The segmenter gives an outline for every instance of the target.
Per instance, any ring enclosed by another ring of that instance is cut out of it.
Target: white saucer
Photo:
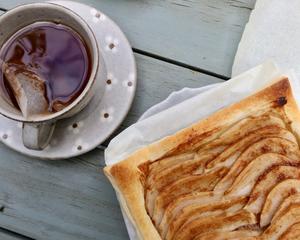
[[[72,10],[83,18],[89,24],[95,35],[102,55],[104,59],[108,73],[105,94],[101,100],[95,95],[87,107],[81,112],[74,117],[57,122],[53,137],[48,147],[42,151],[36,151],[25,148],[22,142],[22,124],[0,116],[0,137],[2,142],[9,147],[19,152],[29,156],[45,159],[57,159],[68,158],[76,156],[92,150],[108,138],[124,119],[128,112],[133,100],[136,88],[136,64],[130,44],[120,29],[113,21],[100,11],[83,4],[67,1],[51,1],[66,7]]]

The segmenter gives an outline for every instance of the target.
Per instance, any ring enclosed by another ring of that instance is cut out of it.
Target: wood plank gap
[[[29,237],[19,233],[13,231],[0,226],[0,232],[1,232],[10,236],[13,237],[17,238],[21,240],[36,240],[36,239]]]
[[[223,80],[229,80],[230,78],[226,76],[215,73],[198,67],[194,66],[178,61],[168,58],[152,53],[140,49],[134,48],[133,47],[133,52],[149,57],[166,62],[167,62],[174,65],[182,67],[201,73],[211,76],[219,78]]]
[[[0,11],[7,12],[5,11],[9,11],[8,10],[0,7]]]

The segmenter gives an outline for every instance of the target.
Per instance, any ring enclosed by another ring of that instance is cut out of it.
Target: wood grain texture
[[[95,7],[102,11],[115,20],[123,30],[128,37],[133,47],[197,67],[226,76],[230,76],[233,59],[245,25],[248,20],[250,12],[254,5],[255,0],[163,0],[145,0],[141,1],[137,0],[132,1],[128,0],[76,0]],[[32,2],[35,0],[1,0],[0,7],[5,8],[11,8],[18,4]]]
[[[98,157],[92,161],[77,159],[72,159],[65,161],[42,161],[34,160],[18,154],[8,149],[1,144],[0,147],[1,157],[0,162],[1,166],[0,171],[0,204],[4,205],[4,209],[0,214],[0,226],[33,238],[42,239],[127,239],[127,234],[114,192],[102,171],[103,157],[101,150],[97,152]]]

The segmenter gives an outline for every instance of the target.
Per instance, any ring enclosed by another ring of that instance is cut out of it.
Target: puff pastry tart
[[[235,104],[221,110],[191,126],[137,151],[126,159],[114,165],[105,168],[105,172],[117,192],[122,208],[129,217],[137,232],[140,239],[190,240],[217,239],[260,239],[264,240],[281,239],[300,239],[300,153],[299,149],[300,121],[300,113],[293,97],[288,77],[281,77],[270,86],[251,96]]]

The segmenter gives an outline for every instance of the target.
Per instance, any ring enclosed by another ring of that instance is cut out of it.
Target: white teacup
[[[0,17],[0,49],[11,36],[16,32],[26,26],[36,22],[42,22],[49,21],[63,24],[70,27],[80,34],[87,46],[91,56],[91,64],[92,70],[90,74],[89,80],[86,86],[79,96],[69,105],[59,112],[45,115],[35,115],[27,119],[24,118],[21,112],[8,102],[2,90],[0,90],[0,113],[6,117],[23,123],[23,130],[22,137],[24,145],[29,149],[38,150],[44,149],[50,142],[55,126],[57,120],[70,117],[82,110],[90,101],[94,94],[95,85],[100,83],[97,94],[103,95],[105,87],[106,75],[106,70],[104,61],[99,51],[97,43],[92,30],[82,18],[72,11],[59,5],[51,3],[33,3],[19,6],[7,12]]]

